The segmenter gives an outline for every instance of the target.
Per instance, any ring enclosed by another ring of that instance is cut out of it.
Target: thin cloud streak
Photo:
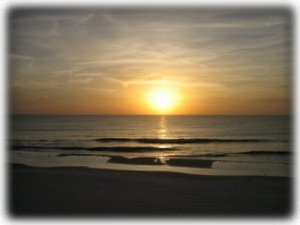
[[[273,99],[285,103],[269,109],[281,113],[289,113],[289,84],[291,73],[291,13],[286,9],[275,9],[124,9],[46,10],[14,9],[10,15],[10,84],[13,97],[23,101],[17,101],[20,105],[32,104],[32,100],[22,98],[22,93],[26,91],[28,96],[38,95],[41,87],[48,97],[53,96],[52,107],[58,107],[55,103],[57,94],[61,95],[58,102],[63,101],[65,92],[70,95],[88,90],[98,90],[97,98],[101,98],[101,90],[109,90],[120,95],[133,92],[137,95],[144,87],[145,91],[154,87],[166,85],[177,89],[193,97],[195,106],[211,96],[221,99],[226,95],[233,99],[239,92],[243,94],[246,89],[245,99],[240,105],[251,105],[255,99],[266,104],[253,109],[253,114],[267,111],[268,104],[258,99]],[[106,96],[101,99],[106,102],[117,101],[117,96]],[[98,113],[105,113],[104,109],[99,106]],[[137,113],[127,108],[126,113]],[[18,105],[18,112],[22,112],[22,106]],[[206,113],[199,111],[196,107],[194,113]],[[281,92],[282,98],[275,97]],[[233,113],[237,109],[231,108]]]

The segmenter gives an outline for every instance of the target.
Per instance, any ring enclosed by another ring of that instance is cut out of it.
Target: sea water
[[[290,116],[97,116],[91,115],[87,116],[14,115],[9,118],[9,158],[11,162],[25,164],[33,166],[81,166],[97,168],[132,170],[145,170],[177,172],[196,174],[225,175],[247,175],[290,176],[292,163],[292,133]]]

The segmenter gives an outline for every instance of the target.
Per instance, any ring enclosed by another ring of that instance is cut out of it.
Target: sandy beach
[[[163,172],[137,172],[82,168],[78,167],[64,168],[43,168],[31,167],[18,164],[11,164],[9,171],[9,197],[8,201],[10,214],[14,216],[93,216],[222,216],[261,216],[265,217],[288,216],[292,210],[291,190],[292,184],[291,178],[277,177],[249,176],[201,176]]]

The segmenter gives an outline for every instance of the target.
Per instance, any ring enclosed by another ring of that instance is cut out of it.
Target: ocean
[[[83,116],[23,115],[11,115],[9,125],[9,162],[41,167],[85,167],[107,169],[149,171],[163,171],[203,175],[247,175],[270,176],[284,176],[288,177],[292,175],[292,135],[291,116],[93,116],[89,115]]]

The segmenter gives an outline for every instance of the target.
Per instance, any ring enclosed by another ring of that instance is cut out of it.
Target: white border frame
[[[104,0],[106,1],[88,0],[83,1],[77,0],[66,0],[62,1],[58,0],[9,0],[0,0],[0,13],[2,18],[0,20],[0,49],[2,50],[0,54],[0,67],[1,71],[0,80],[0,103],[2,111],[0,121],[0,133],[1,137],[0,142],[1,177],[0,202],[0,224],[15,224],[19,223],[26,224],[40,223],[49,224],[63,224],[96,223],[123,223],[127,224],[154,223],[162,224],[166,222],[170,222],[175,224],[182,223],[197,224],[200,222],[204,222],[208,224],[215,224],[220,222],[223,224],[237,224],[241,223],[246,224],[299,224],[299,209],[298,205],[300,201],[297,191],[299,187],[298,173],[299,169],[298,163],[300,155],[296,152],[299,148],[299,141],[297,141],[299,125],[299,121],[297,118],[299,114],[299,106],[297,103],[299,99],[299,91],[297,88],[299,84],[297,60],[299,51],[297,43],[299,35],[299,18],[298,14],[299,4],[297,0],[283,1],[285,0],[254,0],[250,1],[236,0],[207,0],[197,1],[187,0],[183,1],[177,0],[154,0],[150,1],[134,0]],[[236,218],[208,218],[204,217],[192,218],[185,217],[181,218],[174,217],[166,218],[145,217],[135,218],[102,218],[88,219],[68,218],[64,219],[60,218],[22,219],[16,219],[11,217],[8,212],[7,205],[7,184],[6,180],[7,168],[7,143],[8,98],[7,94],[8,89],[7,85],[8,81],[7,66],[7,14],[10,8],[17,7],[68,7],[89,7],[94,6],[127,7],[145,7],[149,6],[166,7],[200,6],[213,7],[245,7],[249,6],[258,7],[290,7],[294,13],[294,30],[293,57],[294,61],[293,76],[293,87],[291,87],[293,96],[294,130],[294,167],[294,173],[293,213],[287,218],[250,218],[246,217]]]

